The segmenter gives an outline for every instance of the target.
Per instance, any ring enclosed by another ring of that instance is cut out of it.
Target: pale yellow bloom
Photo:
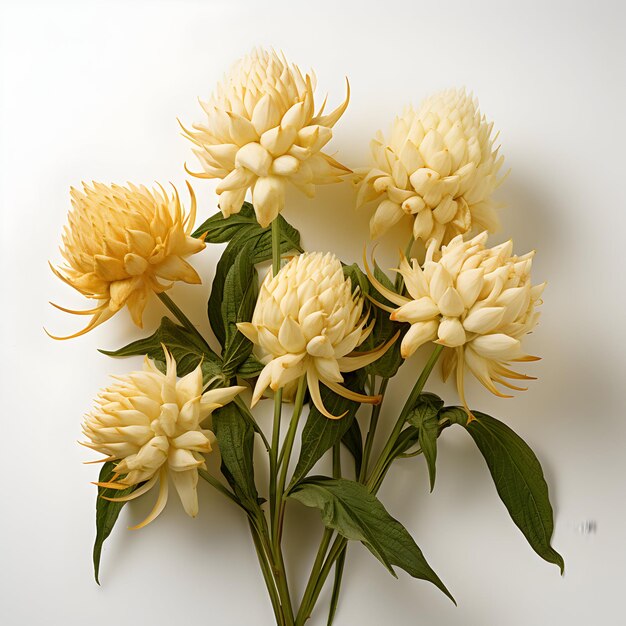
[[[323,115],[326,99],[316,114],[314,108],[315,78],[307,74],[303,76],[299,68],[274,52],[256,50],[235,64],[208,102],[200,102],[207,116],[203,123],[194,124],[192,131],[184,129],[188,138],[199,147],[194,150],[205,172],[191,174],[202,178],[221,179],[217,187],[220,208],[225,217],[240,211],[248,189],[252,191],[252,200],[259,224],[266,228],[284,207],[286,182],[291,183],[310,197],[314,196],[316,185],[338,182],[349,170],[321,150],[332,138],[332,128],[347,108],[349,92],[344,102],[332,112]]]
[[[497,176],[504,160],[493,147],[492,126],[479,111],[477,101],[463,90],[449,90],[438,93],[424,101],[418,110],[409,107],[402,116],[395,118],[388,143],[380,131],[370,145],[375,164],[371,169],[358,170],[355,181],[358,187],[357,207],[374,200],[379,203],[370,223],[371,237],[378,237],[406,215],[413,219],[413,236],[427,243],[434,239],[438,245],[448,242],[458,234],[464,234],[477,227],[492,232],[500,225],[491,194],[502,181]]]
[[[368,313],[364,309],[364,298],[357,292],[353,293],[350,278],[345,278],[340,261],[330,253],[305,253],[292,259],[274,277],[271,272],[264,279],[251,323],[238,323],[238,329],[258,347],[259,356],[265,365],[259,377],[253,394],[252,405],[256,404],[268,386],[274,391],[305,375],[313,402],[320,412],[330,418],[336,418],[325,409],[320,394],[320,382],[339,395],[360,402],[379,403],[380,396],[365,396],[344,387],[342,373],[354,371],[371,363],[384,354],[393,341],[373,351],[359,353],[354,350],[363,343],[372,330],[373,320],[368,324]]]
[[[83,183],[83,191],[71,188],[72,206],[64,232],[61,252],[67,264],[56,268],[50,265],[57,276],[88,298],[98,301],[97,307],[83,311],[74,311],[55,305],[60,310],[79,315],[92,315],[90,322],[84,329],[65,339],[82,335],[108,319],[126,305],[135,324],[142,328],[142,315],[151,292],[160,293],[170,288],[175,280],[199,285],[201,280],[196,271],[183,259],[205,248],[204,241],[191,237],[196,213],[196,201],[190,184],[191,206],[189,214],[185,215],[176,188],[170,197],[161,186],[157,191],[130,184],[126,187],[115,185],[108,186],[94,182],[91,187]]]
[[[195,517],[198,512],[197,484],[199,468],[206,469],[204,454],[211,452],[216,437],[202,425],[214,410],[230,402],[244,387],[219,388],[203,393],[203,380],[201,366],[181,379],[177,379],[176,362],[164,346],[167,371],[162,374],[146,356],[143,370],[118,378],[118,382],[100,393],[95,410],[84,419],[83,432],[88,440],[84,445],[106,455],[105,461],[117,461],[114,478],[109,483],[97,483],[102,487],[121,490],[144,483],[128,496],[108,499],[115,501],[126,501],[139,497],[159,482],[159,492],[155,506],[146,519],[134,528],[139,528],[154,520],[166,506],[170,478],[188,515]]]
[[[392,320],[412,324],[401,343],[401,355],[407,359],[419,346],[431,341],[446,346],[443,357],[444,380],[455,369],[459,395],[465,405],[463,382],[465,366],[489,390],[498,396],[505,397],[497,388],[495,382],[514,390],[523,390],[505,379],[531,379],[510,369],[510,363],[538,359],[524,353],[521,346],[522,337],[532,331],[538,321],[539,312],[535,310],[546,283],[533,286],[529,278],[534,252],[518,257],[512,255],[512,240],[489,249],[485,247],[487,233],[482,233],[469,241],[464,241],[460,234],[438,252],[434,242],[429,246],[423,268],[413,258],[411,264],[402,256],[399,271],[403,276],[409,298],[388,290],[369,273],[370,279],[382,295],[400,308],[390,310]]]

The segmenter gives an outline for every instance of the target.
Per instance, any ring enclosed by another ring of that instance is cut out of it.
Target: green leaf
[[[429,474],[431,493],[434,488],[436,472],[437,440],[439,433],[439,410],[443,407],[444,401],[433,393],[421,393],[416,404],[406,420],[414,427],[419,430],[418,441],[427,463]]]
[[[240,213],[234,214],[225,219],[221,212],[218,212],[209,218],[200,226],[195,231],[192,236],[198,238],[206,234],[204,241],[207,243],[224,243],[229,241],[240,231],[245,228],[258,227],[253,207],[250,203],[244,202]]]
[[[251,354],[253,345],[237,328],[236,323],[251,320],[258,294],[258,278],[256,270],[250,259],[252,250],[250,241],[244,247],[229,270],[225,281],[222,305],[222,316],[225,326],[225,343],[223,357],[223,373],[226,378],[232,377],[237,371],[239,367]]]
[[[126,502],[114,502],[104,499],[104,497],[122,497],[128,495],[134,491],[139,485],[135,485],[124,490],[120,490],[98,487],[98,495],[96,503],[96,536],[93,549],[94,576],[97,583],[100,584],[99,577],[100,562],[103,543],[107,539],[111,532],[125,503]],[[108,482],[114,477],[116,463],[112,462],[106,462],[102,467],[99,476],[99,482]]]
[[[224,347],[226,343],[226,333],[225,324],[222,315],[222,304],[224,293],[224,288],[227,276],[231,268],[234,264],[238,256],[248,243],[254,247],[258,241],[260,234],[250,237],[248,229],[243,229],[238,231],[223,252],[217,264],[208,302],[208,315],[210,324],[213,331],[221,346]]]
[[[406,529],[388,513],[380,501],[362,484],[345,479],[332,479],[324,477],[313,477],[298,484],[289,495],[307,506],[318,508],[321,512],[323,522],[326,527],[334,530],[347,539],[361,541],[395,577],[394,565],[406,570],[411,576],[431,582],[454,601],[448,590],[426,561],[421,551]]]
[[[115,357],[124,357],[138,355],[147,355],[164,371],[165,365],[162,344],[166,346],[176,361],[177,365],[177,375],[181,377],[193,371],[201,361],[205,381],[214,376],[221,374],[220,358],[196,336],[167,317],[163,317],[159,328],[150,336],[133,342],[115,351],[99,350],[103,354]]]
[[[323,385],[320,385],[321,394],[324,405],[329,412],[334,415],[341,415],[347,411],[346,415],[338,419],[330,419],[325,416],[312,404],[307,420],[302,432],[300,454],[290,485],[294,485],[304,478],[326,451],[341,439],[351,426],[360,404],[349,400],[333,392]],[[355,378],[346,376],[344,383],[352,388],[355,384]]]
[[[258,509],[258,495],[254,479],[253,457],[254,439],[254,429],[250,421],[236,403],[232,402],[217,410],[213,414],[213,429],[217,438],[222,459],[222,472],[244,506],[251,511]]]
[[[545,560],[558,566],[563,574],[564,562],[562,556],[550,546],[554,527],[552,507],[549,498],[548,487],[539,461],[531,449],[515,432],[502,422],[483,413],[473,411],[474,419],[468,425],[466,412],[454,406],[451,410],[446,409],[440,414],[464,426],[471,436],[485,459],[499,495],[515,523],[524,535],[535,552]]]
[[[255,378],[259,376],[264,366],[254,355],[255,354],[250,354],[246,360],[240,365],[237,371],[237,375],[245,379],[250,379]]]

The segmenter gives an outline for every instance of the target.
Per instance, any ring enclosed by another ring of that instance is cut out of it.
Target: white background
[[[125,312],[83,338],[59,344],[44,336],[43,325],[57,333],[71,332],[83,321],[51,309],[48,299],[68,306],[81,305],[80,297],[51,276],[46,260],[61,261],[57,248],[69,203],[68,186],[92,180],[184,183],[183,161],[196,165],[188,143],[179,134],[176,117],[187,123],[202,118],[196,96],[207,97],[226,67],[256,44],[278,47],[305,69],[315,67],[321,96],[328,91],[331,105],[343,99],[345,74],[351,79],[352,100],[331,144],[341,160],[353,168],[367,163],[369,138],[407,104],[443,87],[465,85],[479,97],[482,110],[496,123],[510,175],[499,192],[504,226],[495,242],[514,235],[518,253],[536,248],[535,280],[548,280],[542,322],[527,344],[545,359],[527,370],[540,378],[514,400],[497,400],[473,383],[468,391],[472,404],[505,420],[530,443],[543,463],[557,517],[554,545],[566,557],[566,576],[531,552],[498,499],[483,461],[467,434],[450,429],[441,440],[436,489],[430,496],[422,458],[396,464],[380,494],[392,514],[404,522],[459,602],[457,609],[432,586],[401,573],[395,581],[360,544],[350,548],[337,625],[549,626],[623,623],[626,508],[626,422],[623,408],[624,332],[624,139],[624,12],[619,2],[431,2],[13,2],[2,4],[1,143],[1,417],[0,620],[4,625],[74,624],[271,624],[271,612],[243,517],[230,505],[202,484],[200,517],[188,519],[174,498],[158,521],[137,533],[125,530],[151,507],[150,496],[128,506],[104,550],[100,588],[93,582],[90,555],[94,531],[94,466],[80,464],[90,455],[78,445],[81,418],[109,373],[129,371],[138,361],[111,360],[94,349],[117,347],[141,335]],[[284,216],[302,230],[306,248],[335,251],[348,261],[358,259],[367,234],[367,211],[355,213],[348,183],[322,190],[314,202],[292,193]],[[301,592],[319,534],[317,513],[294,504],[288,511],[288,564],[297,594]],[[219,250],[214,248],[194,259],[206,282],[202,287],[179,286],[171,293],[205,331],[204,305]],[[390,425],[424,355],[411,360],[394,383],[385,412]],[[195,180],[203,219],[217,209],[210,183]],[[378,250],[390,261],[403,236],[397,228]],[[152,332],[164,310],[154,301],[143,334]],[[429,387],[455,402],[455,391],[434,378]],[[326,590],[311,623],[325,624]],[[586,521],[596,522],[596,533],[580,533]]]

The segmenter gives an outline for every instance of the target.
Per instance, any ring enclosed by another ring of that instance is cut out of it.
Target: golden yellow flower
[[[62,280],[90,299],[99,301],[96,307],[81,312],[54,305],[61,310],[78,315],[92,315],[90,322],[84,329],[68,337],[53,337],[57,339],[65,339],[82,335],[108,319],[126,305],[135,323],[142,328],[142,315],[150,294],[163,292],[172,286],[173,280],[196,284],[202,283],[199,274],[183,259],[205,248],[204,241],[191,237],[196,213],[196,200],[191,186],[187,183],[191,198],[190,214],[185,215],[176,188],[170,197],[161,186],[157,191],[130,184],[126,187],[115,185],[108,186],[94,182],[91,187],[83,183],[83,191],[71,188],[72,206],[64,232],[61,252],[67,264],[56,268],[51,265],[53,272]]]
[[[143,370],[118,378],[118,382],[100,393],[96,409],[84,419],[83,432],[89,441],[82,444],[107,456],[103,461],[117,461],[114,478],[110,482],[97,484],[102,487],[121,490],[144,483],[129,495],[117,498],[107,498],[113,501],[126,501],[139,497],[159,482],[159,493],[155,506],[146,519],[134,528],[140,528],[154,520],[166,505],[170,478],[188,515],[195,517],[198,512],[197,484],[199,468],[206,469],[204,454],[211,452],[216,436],[202,425],[214,410],[230,402],[244,387],[219,388],[203,393],[203,380],[201,366],[181,379],[177,379],[176,361],[164,347],[167,371],[164,375],[146,356]]]
[[[182,127],[187,137],[198,147],[195,152],[205,172],[191,174],[202,178],[221,179],[217,187],[220,208],[225,217],[240,211],[248,189],[252,190],[252,200],[259,224],[267,227],[284,207],[286,182],[291,183],[310,197],[314,197],[316,185],[338,182],[350,170],[320,150],[331,140],[333,127],[348,106],[349,90],[344,103],[324,116],[325,100],[317,114],[314,109],[315,78],[301,73],[300,69],[273,51],[256,50],[235,64],[208,102],[200,102],[207,116],[203,123],[194,124],[192,132]]]
[[[504,160],[493,147],[492,126],[479,111],[477,101],[463,90],[446,90],[426,99],[417,111],[410,107],[394,121],[388,143],[380,131],[370,145],[375,164],[372,168],[359,170],[354,180],[358,187],[357,207],[374,200],[379,203],[370,223],[371,237],[376,238],[405,216],[413,218],[413,236],[428,244],[431,239],[440,245],[477,227],[493,232],[500,225],[491,194],[502,181],[497,176]]]
[[[380,396],[365,396],[344,387],[342,372],[352,372],[373,362],[383,355],[396,338],[375,350],[360,353],[355,351],[371,333],[373,320],[368,324],[369,316],[364,309],[364,298],[357,292],[353,293],[350,278],[345,278],[340,261],[330,253],[305,253],[292,259],[274,277],[271,272],[264,279],[251,323],[237,323],[238,329],[258,347],[260,359],[266,365],[259,376],[253,395],[252,406],[258,401],[268,386],[274,391],[305,375],[313,402],[319,411],[328,418],[339,418],[329,413],[323,405],[319,387],[320,381],[337,394],[355,401],[375,404],[380,402]]]
[[[525,390],[510,383],[506,379],[532,379],[510,369],[510,362],[538,360],[522,352],[521,339],[535,327],[540,313],[534,309],[541,302],[540,298],[546,283],[533,286],[529,278],[534,252],[519,257],[512,255],[512,240],[492,248],[485,247],[487,233],[482,233],[469,241],[464,241],[460,234],[439,251],[433,241],[429,247],[423,269],[414,258],[410,263],[402,256],[399,271],[402,275],[409,297],[402,296],[387,289],[368,272],[370,279],[382,295],[400,308],[390,310],[392,320],[412,324],[401,343],[401,354],[406,359],[425,343],[432,341],[445,346],[442,365],[444,380],[455,368],[458,391],[462,401],[466,406],[463,383],[465,366],[489,391],[501,397],[507,397],[498,390],[496,383],[515,390]]]

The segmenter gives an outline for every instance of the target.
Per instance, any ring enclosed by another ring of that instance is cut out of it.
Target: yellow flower
[[[341,176],[351,171],[321,151],[332,137],[332,129],[347,107],[349,92],[341,106],[324,116],[325,100],[318,112],[314,112],[314,97],[315,79],[309,75],[303,76],[299,68],[274,52],[255,50],[252,54],[241,59],[224,79],[208,102],[201,103],[207,117],[203,123],[193,125],[194,132],[183,128],[187,137],[199,148],[194,150],[205,172],[191,175],[211,179],[221,179],[216,190],[219,195],[219,205],[225,217],[240,211],[248,188],[252,190],[252,200],[259,224],[267,227],[284,207],[287,180],[310,197],[314,197],[315,185],[339,182]]]
[[[68,337],[53,337],[57,339],[65,339],[82,335],[108,319],[126,305],[135,323],[142,328],[142,316],[148,297],[152,292],[160,293],[170,288],[175,280],[199,285],[201,281],[198,273],[183,259],[204,249],[204,241],[191,237],[196,211],[196,201],[190,184],[191,206],[188,216],[184,214],[176,188],[170,197],[162,187],[153,191],[130,184],[126,187],[115,185],[108,186],[94,182],[91,187],[83,183],[83,191],[71,188],[72,206],[64,232],[61,252],[67,264],[57,268],[50,266],[57,276],[88,298],[99,301],[97,307],[83,311],[74,311],[55,305],[60,310],[79,315],[93,315],[88,325],[82,330]]]
[[[428,243],[433,239],[440,245],[477,227],[493,232],[500,225],[491,195],[502,179],[497,176],[504,160],[493,147],[492,126],[479,111],[477,101],[462,90],[447,90],[439,93],[425,100],[417,111],[410,107],[394,121],[389,144],[380,131],[370,145],[375,163],[373,168],[359,170],[355,179],[358,188],[357,207],[374,200],[379,204],[370,223],[371,238],[378,237],[405,216],[412,216],[414,237]]]
[[[154,520],[165,507],[168,496],[168,482],[170,477],[188,516],[196,517],[198,510],[197,485],[199,468],[207,469],[203,455],[211,452],[215,438],[212,432],[202,427],[202,423],[218,408],[230,402],[244,387],[232,387],[216,389],[203,393],[203,379],[200,365],[192,372],[177,381],[176,361],[164,347],[167,370],[164,375],[146,356],[143,370],[118,378],[118,382],[100,393],[95,410],[84,419],[83,432],[89,441],[82,444],[107,456],[103,461],[117,461],[114,478],[108,483],[97,483],[102,487],[121,490],[144,483],[128,496],[108,499],[115,501],[127,501],[138,497],[149,491],[158,481],[159,493],[155,506],[146,519],[134,528],[140,528]]]
[[[462,401],[466,405],[463,384],[465,366],[489,391],[501,397],[507,397],[498,390],[495,383],[516,390],[525,390],[512,384],[505,379],[532,379],[509,369],[510,362],[538,360],[522,352],[521,339],[536,326],[540,314],[535,309],[546,283],[533,286],[530,280],[530,273],[534,252],[518,257],[512,255],[512,240],[489,249],[485,247],[487,233],[482,233],[466,243],[460,234],[438,252],[434,241],[429,245],[423,270],[414,258],[410,264],[403,256],[399,269],[410,297],[404,297],[387,289],[368,272],[370,278],[380,293],[400,308],[390,310],[392,320],[412,324],[401,343],[401,354],[406,359],[425,343],[431,341],[446,346],[442,363],[444,379],[455,369],[458,391]]]
[[[373,351],[359,353],[354,350],[365,341],[373,327],[373,323],[368,324],[368,314],[364,310],[364,299],[357,292],[353,293],[350,278],[345,278],[340,261],[330,253],[305,253],[292,259],[274,276],[270,273],[264,279],[251,323],[238,323],[238,329],[258,347],[261,359],[265,366],[259,377],[253,394],[252,405],[256,404],[268,386],[275,391],[306,374],[311,397],[318,410],[328,418],[338,419],[325,409],[320,393],[320,382],[339,395],[355,401],[375,404],[380,402],[380,396],[366,396],[344,388],[342,372],[350,372],[366,366],[382,356],[394,340]]]

